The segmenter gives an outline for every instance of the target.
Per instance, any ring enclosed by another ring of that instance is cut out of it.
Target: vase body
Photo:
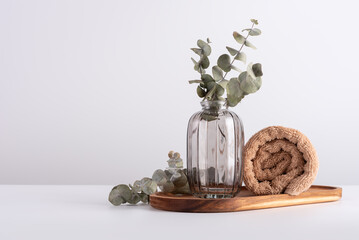
[[[242,181],[242,153],[244,142],[243,126],[241,120],[235,113],[223,108],[224,101],[201,101],[202,110],[192,115],[189,121],[187,133],[187,172],[188,180],[191,191],[194,196],[204,198],[229,198],[235,196],[239,191]]]

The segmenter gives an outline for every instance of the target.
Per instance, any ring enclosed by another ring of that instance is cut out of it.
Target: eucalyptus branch
[[[204,100],[215,100],[226,101],[227,106],[234,107],[247,95],[256,92],[261,87],[262,81],[261,77],[263,76],[261,65],[260,63],[248,64],[246,71],[242,71],[233,65],[235,60],[238,60],[246,63],[246,54],[242,52],[243,47],[246,46],[256,50],[256,48],[252,43],[247,40],[250,36],[257,36],[261,34],[261,30],[253,26],[258,25],[258,21],[254,19],[250,19],[252,23],[251,28],[244,29],[241,31],[248,31],[246,36],[234,31],[233,36],[236,42],[240,44],[240,48],[226,47],[229,53],[220,55],[217,61],[217,65],[212,67],[212,75],[206,71],[210,64],[208,57],[211,52],[210,41],[197,40],[197,45],[200,48],[190,48],[194,53],[200,56],[200,58],[198,62],[192,58],[195,70],[200,73],[201,79],[199,80],[190,80],[189,84],[198,83],[197,90],[197,95]],[[228,80],[225,79],[231,70],[235,70],[241,73],[239,75]],[[226,98],[222,95],[226,93]],[[232,55],[234,59],[230,59]]]
[[[255,24],[253,21],[250,31],[249,30],[247,35],[248,36],[246,36],[244,41],[237,53],[234,57],[233,60],[232,60],[230,65],[232,65],[233,64],[235,60],[235,56],[239,54],[243,48],[245,44],[246,41],[250,35],[251,30],[252,31]],[[227,75],[229,73],[227,72],[226,72],[221,81],[223,81]]]

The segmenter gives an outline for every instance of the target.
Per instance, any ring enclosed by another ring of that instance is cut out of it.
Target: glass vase
[[[243,126],[241,120],[235,113],[224,108],[225,101],[201,101],[202,110],[192,115],[188,123],[187,140],[187,172],[188,180],[191,191],[194,196],[204,198],[229,198],[233,197],[239,192],[242,181],[242,153],[244,142]]]

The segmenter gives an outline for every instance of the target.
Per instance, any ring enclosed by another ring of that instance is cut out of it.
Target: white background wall
[[[248,27],[250,18],[258,18],[264,35],[252,40],[259,50],[246,49],[249,61],[262,63],[264,72],[263,85],[258,93],[248,96],[234,110],[244,120],[246,139],[259,130],[270,125],[281,125],[298,129],[309,137],[317,150],[321,162],[316,184],[359,184],[359,158],[357,153],[359,132],[358,93],[359,88],[358,71],[359,35],[357,27],[359,18],[357,1],[235,1],[107,1],[1,0],[0,5],[0,184],[107,184],[130,183],[139,178],[151,175],[154,169],[166,167],[167,151],[173,149],[185,155],[187,122],[192,113],[200,109],[194,86],[188,85],[187,80],[198,78],[192,67],[190,47],[195,47],[196,39],[210,37],[213,43],[212,63],[225,51],[225,46],[237,46],[232,37],[232,31]]]

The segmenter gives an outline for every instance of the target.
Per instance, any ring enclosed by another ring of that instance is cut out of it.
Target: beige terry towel
[[[309,189],[317,174],[319,164],[316,152],[308,138],[300,132],[294,129],[277,126],[273,126],[264,129],[255,134],[251,138],[246,144],[244,150],[244,181],[248,189],[258,195],[277,194],[286,193],[292,195],[297,195]]]

